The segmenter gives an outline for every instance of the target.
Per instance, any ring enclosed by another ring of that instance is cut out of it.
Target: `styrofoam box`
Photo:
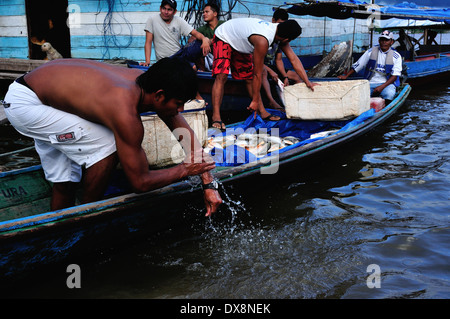
[[[142,144],[143,149],[144,149],[150,166],[155,167],[163,167],[181,163],[185,157],[185,153],[180,144],[164,122],[155,114],[149,115],[142,115],[141,118],[144,128],[144,138]],[[193,100],[185,104],[182,115],[193,130],[201,144],[203,145],[207,138],[208,120],[205,109],[205,100]]]
[[[303,83],[288,86],[283,89],[286,113],[287,117],[291,119],[314,120],[342,120],[358,116],[370,108],[370,86],[368,80],[350,80],[344,81],[325,81],[315,82],[321,85],[314,86],[314,91],[312,91]]]

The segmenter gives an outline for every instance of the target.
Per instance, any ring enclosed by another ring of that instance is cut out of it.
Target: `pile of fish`
[[[282,137],[259,133],[244,133],[237,135],[225,135],[213,136],[207,139],[204,150],[209,153],[214,148],[224,149],[230,146],[235,145],[246,149],[257,157],[262,157],[270,153],[300,142],[300,139],[292,136]]]

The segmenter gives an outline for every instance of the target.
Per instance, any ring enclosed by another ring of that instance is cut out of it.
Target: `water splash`
[[[220,233],[224,231],[232,233],[236,230],[240,223],[239,216],[248,213],[248,211],[245,206],[243,202],[241,197],[229,191],[223,183],[219,181],[219,191],[222,197],[223,202],[220,210],[220,214],[224,215],[229,213],[230,219],[226,224],[216,222],[215,218],[210,218],[205,226],[205,233],[212,231],[216,233]]]

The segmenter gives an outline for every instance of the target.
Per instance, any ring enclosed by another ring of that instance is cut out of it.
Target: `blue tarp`
[[[428,20],[440,22],[450,23],[450,8],[424,8],[420,7],[414,3],[410,2],[405,2],[390,6],[384,6],[380,8],[380,12],[386,14],[393,15],[398,18],[402,18],[420,20]]]
[[[293,136],[299,138],[300,142],[277,151],[278,153],[282,153],[294,148],[322,139],[324,137],[310,138],[312,134],[335,129],[339,130],[333,134],[350,130],[361,123],[372,117],[375,113],[375,109],[370,109],[353,120],[335,121],[313,121],[293,120],[287,119],[285,113],[274,110],[268,110],[271,114],[280,116],[282,119],[278,121],[265,121],[259,116],[250,115],[242,124],[235,126],[226,130],[222,135],[235,135],[245,133],[264,133],[281,137]],[[255,155],[243,148],[236,145],[232,145],[224,149],[217,148],[213,148],[210,153],[216,163],[216,166],[236,166],[255,161],[258,159]],[[274,155],[269,153],[267,156]]]
[[[379,19],[388,19],[392,18],[422,20],[428,20],[440,22],[444,22],[450,25],[450,8],[443,8],[421,7],[412,2],[403,2],[399,4],[391,5],[380,5],[372,4],[368,1],[354,0],[339,0],[341,1],[324,2],[318,1],[314,3],[303,3],[295,4],[286,10],[290,13],[300,15],[309,15],[321,17],[329,17],[335,19],[346,19],[351,18],[364,19],[368,18],[371,13],[375,14],[380,13]]]

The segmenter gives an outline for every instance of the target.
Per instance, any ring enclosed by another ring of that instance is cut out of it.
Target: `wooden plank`
[[[28,59],[29,52],[28,49],[28,42],[26,37],[0,37],[0,58],[13,58]],[[11,45],[7,45],[12,42],[14,43]],[[19,45],[20,42],[23,45]]]
[[[0,72],[0,79],[5,80],[14,80],[19,77],[19,76],[24,73],[10,72]],[[1,114],[0,116],[0,120],[2,118]],[[1,109],[0,111],[1,113]],[[1,124],[1,120],[0,122]]]
[[[25,15],[25,1],[23,0],[22,1],[18,0],[11,0],[11,4],[9,0],[7,4],[3,2],[0,3],[0,16],[21,15]]]
[[[28,40],[27,36],[23,35],[24,36],[19,36],[15,37],[11,36],[9,37],[5,36],[1,36],[0,39],[0,52],[7,52],[11,50],[12,49],[17,49],[17,48],[21,49],[23,48],[28,50]],[[12,58],[9,56],[1,56],[4,58]]]
[[[141,11],[159,11],[161,0],[155,1],[129,0],[131,1],[116,1],[113,9],[120,12]],[[82,12],[91,12],[95,13],[108,11],[108,5],[106,1],[90,0],[70,0],[68,5],[78,5]],[[177,9],[181,11],[181,1],[178,1]]]
[[[0,71],[21,72],[23,73],[28,72],[36,68],[46,62],[45,60],[18,59],[12,58],[11,59],[5,58],[0,58]]]
[[[45,209],[49,209],[49,199],[51,195],[51,188],[49,184],[45,179],[42,171],[30,171],[25,174],[13,175],[2,177],[0,185],[0,209],[2,213],[0,217],[0,221],[4,221],[21,217],[25,212],[28,216],[32,210],[39,212],[43,211],[42,207],[38,207],[44,204]],[[43,199],[47,199],[48,200],[40,201]],[[28,207],[25,211],[24,207]],[[38,202],[40,205],[36,205]]]
[[[26,25],[24,26],[0,26],[0,33],[2,37],[22,37],[22,36],[26,37],[27,35],[27,30]]]
[[[109,48],[108,52],[103,51],[93,48],[77,48],[72,51],[72,58],[93,59],[99,60],[108,59],[114,59],[118,58],[121,59],[125,59],[139,61],[144,61],[144,52],[143,48],[141,49],[135,49],[125,48],[119,49]]]
[[[27,27],[27,23],[26,16],[24,15],[11,15],[9,16],[1,16],[0,19],[0,26],[5,27]]]

